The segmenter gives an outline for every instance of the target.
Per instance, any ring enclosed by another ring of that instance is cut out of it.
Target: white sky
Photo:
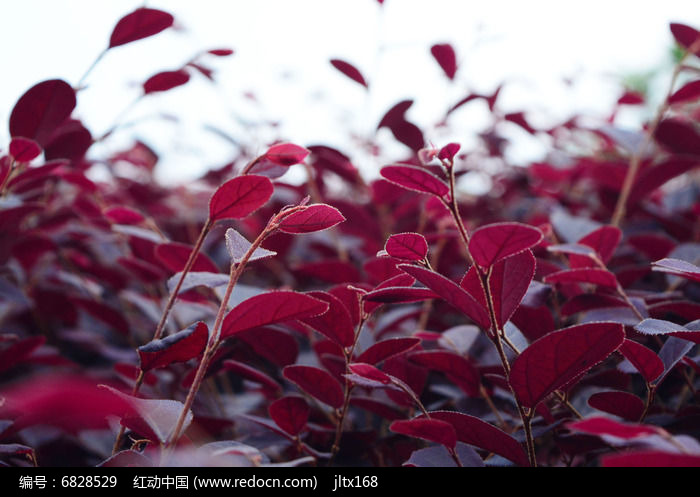
[[[373,176],[381,165],[357,149],[347,136],[372,134],[380,117],[390,106],[407,97],[416,100],[407,117],[423,127],[427,138],[439,146],[449,140],[470,144],[485,125],[484,107],[474,104],[455,113],[452,135],[432,128],[450,106],[471,91],[490,92],[501,82],[506,83],[499,102],[505,111],[525,111],[533,123],[545,125],[579,111],[603,119],[620,93],[619,80],[628,73],[660,71],[659,85],[670,72],[668,55],[672,40],[667,24],[673,21],[700,26],[698,0],[530,1],[386,0],[383,8],[374,0],[167,0],[147,4],[171,12],[182,29],[166,31],[154,37],[112,49],[85,82],[89,87],[79,94],[76,113],[97,136],[108,129],[117,115],[139,94],[139,85],[155,72],[178,68],[201,49],[229,47],[237,51],[233,57],[207,59],[219,82],[215,86],[196,74],[186,86],[141,102],[126,115],[124,121],[152,117],[114,135],[97,153],[116,151],[137,135],[160,153],[159,177],[166,182],[189,180],[208,168],[222,166],[235,154],[234,146],[204,128],[213,125],[247,146],[262,151],[270,140],[280,138],[304,145],[326,144],[340,148]],[[105,46],[116,20],[143,3],[138,1],[25,0],[4,3],[0,13],[1,68],[0,122],[6,123],[15,100],[28,88],[42,79],[63,78],[73,85]],[[428,51],[437,42],[453,43],[460,63],[456,82],[450,85]],[[540,157],[547,145],[514,128],[513,160],[522,162]],[[335,70],[327,61],[337,57],[355,64],[370,82],[370,93]],[[282,126],[274,133],[254,126],[262,120],[280,121]],[[0,148],[8,142],[7,124],[0,125]],[[152,118],[161,112],[180,118],[178,123]],[[386,129],[379,133],[383,143],[393,144]],[[243,96],[247,92],[256,94],[258,105]],[[574,86],[563,85],[563,78],[573,78]],[[632,123],[640,114],[627,115]]]

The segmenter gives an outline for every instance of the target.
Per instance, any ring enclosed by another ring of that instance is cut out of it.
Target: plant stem
[[[459,206],[455,194],[455,180],[454,169],[451,163],[447,163],[446,167],[448,178],[450,198],[450,202],[447,202],[444,198],[440,197],[440,199],[445,206],[451,213],[462,239],[467,259],[470,265],[474,265],[474,261],[469,250],[469,234],[464,225],[459,212]]]
[[[96,58],[91,64],[77,83],[74,88],[75,90],[79,90],[85,80],[95,67],[101,60],[105,55],[109,49],[104,49]]]
[[[653,119],[646,130],[643,142],[635,151],[630,159],[630,161],[620,194],[617,201],[611,221],[612,226],[619,226],[625,217],[628,200],[642,160],[642,156],[645,152],[650,144],[657,128],[662,118],[669,106],[668,100],[672,93],[679,75],[688,56],[700,48],[700,40],[698,40],[686,51],[680,61],[676,64],[667,93],[663,101],[660,105]]]

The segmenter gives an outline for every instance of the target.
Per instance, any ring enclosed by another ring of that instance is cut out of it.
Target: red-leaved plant
[[[504,112],[499,106],[500,87],[487,95],[472,93],[452,104],[438,127],[449,127],[451,115],[473,102],[484,102],[494,118],[477,147],[465,152],[457,142],[428,147],[423,134],[433,128],[408,120],[412,100],[402,100],[385,113],[367,142],[386,164],[371,181],[358,172],[351,155],[328,146],[275,142],[256,157],[243,150],[229,165],[202,176],[197,187],[166,188],[153,179],[158,155],[142,142],[109,157],[92,157],[92,145],[120,130],[120,123],[96,138],[74,114],[86,77],[112,49],[156,35],[174,24],[171,14],[140,7],[117,22],[107,46],[76,86],[59,79],[40,82],[19,98],[9,118],[10,139],[0,157],[0,460],[6,465],[160,465],[475,466],[700,465],[698,374],[700,370],[700,205],[696,169],[700,164],[700,81],[697,76],[700,35],[693,27],[673,23],[671,31],[682,51],[667,95],[653,119],[632,140],[609,124],[593,130],[573,118],[551,129],[533,128],[522,112]],[[566,161],[543,161],[519,169],[506,163],[503,129],[514,125],[533,135],[547,134]],[[217,47],[147,78],[137,100],[184,85],[194,76],[214,77],[207,58],[232,56],[233,50]],[[458,179],[486,158],[502,163],[489,194],[468,197],[458,189]],[[456,83],[459,59],[452,44],[442,43],[427,47],[447,79]],[[373,87],[354,64],[335,58],[330,64],[368,91]],[[384,127],[406,148],[404,157],[382,157]],[[308,181],[300,185],[286,184],[281,177],[291,168],[300,168]],[[109,181],[89,179],[95,162],[107,165]],[[626,91],[617,105],[640,105],[644,96]],[[140,173],[134,178],[118,175],[122,162]]]

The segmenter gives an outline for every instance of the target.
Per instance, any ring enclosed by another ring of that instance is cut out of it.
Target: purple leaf
[[[472,233],[469,244],[469,250],[475,262],[485,270],[500,260],[533,247],[542,240],[543,234],[539,229],[525,224],[512,222],[490,224],[477,229]]]
[[[44,147],[48,144],[54,132],[71,114],[76,105],[76,97],[73,89],[67,82],[57,79],[40,82],[22,95],[15,105],[10,116],[9,127],[11,137],[21,137],[35,141],[39,146]]]
[[[658,467],[662,468],[677,467],[700,467],[700,455],[673,453],[666,452],[658,450],[640,450],[642,451],[627,452],[618,454],[608,455],[601,458],[602,467]]]
[[[302,234],[325,230],[345,221],[345,217],[341,214],[339,210],[327,204],[312,204],[302,210],[293,213],[285,217],[281,222],[279,228],[280,231],[291,234]]]
[[[652,270],[664,272],[684,277],[696,281],[700,281],[700,268],[697,266],[689,262],[672,258],[667,258],[660,260],[653,263]]]
[[[225,234],[226,247],[232,262],[236,263],[240,263],[244,256],[251,246],[251,243],[242,235],[233,228],[228,228]],[[276,255],[276,252],[265,249],[261,247],[257,247],[247,261],[249,262],[265,258],[271,257]]]
[[[428,250],[428,245],[426,239],[421,234],[415,233],[400,233],[389,236],[385,245],[385,251],[391,256],[400,259],[412,261],[419,261],[426,258]]]
[[[180,70],[160,72],[150,77],[143,85],[143,90],[145,95],[169,90],[185,84],[190,80],[190,75],[185,69],[180,69]]]
[[[457,440],[479,448],[502,456],[521,466],[529,466],[528,458],[521,444],[511,436],[492,425],[476,417],[452,411],[434,411],[430,413],[431,418],[442,420],[452,425],[456,431]]]
[[[152,36],[166,29],[172,25],[174,20],[172,15],[163,11],[147,8],[139,8],[120,19],[112,32],[108,48],[119,46],[148,37]]]
[[[441,197],[449,193],[449,187],[445,182],[426,170],[419,167],[404,165],[393,165],[383,167],[380,172],[383,177],[395,184],[407,189],[421,193],[432,194]]]
[[[436,44],[431,47],[431,53],[450,80],[454,80],[457,69],[457,64],[455,51],[450,44],[445,43],[443,44]]]
[[[343,405],[344,399],[343,389],[340,383],[326,371],[312,366],[296,365],[292,365],[283,368],[283,376],[290,381],[294,383],[301,389],[313,397],[330,406],[337,409]]]
[[[441,444],[450,449],[454,449],[456,445],[457,441],[455,430],[449,423],[435,419],[415,418],[415,419],[394,421],[389,427],[391,431]]]
[[[209,334],[208,326],[202,322],[198,322],[185,329],[182,330],[165,338],[153,340],[137,349],[139,356],[141,369],[144,371],[164,367],[177,362],[185,362],[198,356],[203,352],[207,342]]]
[[[644,402],[640,398],[633,394],[627,392],[617,391],[605,391],[603,392],[598,392],[590,396],[588,400],[588,404],[595,409],[612,414],[628,421],[638,421],[644,411]]]
[[[349,78],[367,88],[369,86],[365,79],[361,73],[356,67],[349,63],[339,59],[331,59],[330,62],[335,68]]]
[[[292,291],[272,291],[252,297],[242,302],[228,312],[223,322],[221,333],[221,340],[230,337],[245,330],[280,322],[317,316],[327,311],[329,307],[327,303],[305,294]]]
[[[230,371],[243,378],[261,385],[266,389],[273,393],[279,393],[281,390],[281,386],[272,378],[268,375],[249,365],[232,359],[223,360],[222,366],[228,371]]]
[[[403,465],[405,467],[438,467],[442,468],[453,467],[457,467],[457,464],[448,451],[443,445],[414,450],[410,457]],[[464,443],[458,442],[455,451],[462,467],[484,467],[483,461],[476,451]]]
[[[276,400],[268,406],[268,412],[273,421],[283,430],[293,436],[297,436],[305,427],[309,417],[310,411],[310,407],[303,397],[289,395]]]
[[[513,390],[524,407],[533,408],[541,401],[555,390],[582,375],[596,364],[602,361],[621,346],[625,337],[624,328],[621,324],[598,322],[568,327],[548,334],[533,343],[513,362],[509,380]]]
[[[403,264],[398,267],[415,278],[437,294],[450,304],[469,317],[477,324],[485,329],[489,329],[491,325],[487,310],[479,303],[466,291],[454,282],[443,276],[427,269],[407,264]]]
[[[247,217],[267,202],[270,198],[274,190],[273,184],[267,177],[254,175],[247,175],[234,178],[221,185],[212,196],[209,205],[209,220],[213,222],[224,219],[238,219]]]

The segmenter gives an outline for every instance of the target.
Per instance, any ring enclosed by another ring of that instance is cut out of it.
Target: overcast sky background
[[[263,151],[270,140],[280,138],[304,145],[323,144],[334,145],[352,157],[371,177],[381,164],[359,150],[349,135],[370,136],[384,112],[402,98],[416,100],[407,117],[424,128],[426,137],[438,145],[455,140],[469,146],[488,121],[484,107],[475,104],[455,114],[452,135],[433,128],[450,106],[472,91],[489,93],[505,82],[499,103],[505,111],[524,111],[534,124],[549,125],[578,112],[604,120],[621,91],[620,81],[632,74],[656,71],[655,85],[662,86],[671,73],[669,21],[700,26],[700,9],[696,0],[632,1],[627,0],[578,2],[549,0],[472,2],[452,0],[386,0],[382,7],[376,0],[258,0],[252,1],[170,0],[146,4],[173,13],[178,29],[111,50],[85,81],[87,88],[79,93],[76,113],[96,136],[104,132],[140,92],[140,84],[157,71],[176,69],[201,50],[229,47],[235,50],[233,57],[202,59],[216,71],[216,85],[196,74],[186,86],[141,101],[124,116],[124,122],[140,122],[111,136],[95,153],[112,153],[138,136],[160,153],[158,177],[168,183],[188,181],[209,168],[223,165],[235,154],[235,145],[210,130],[213,126],[250,149]],[[1,68],[0,121],[6,123],[14,103],[30,86],[44,79],[61,78],[74,85],[104,47],[117,20],[143,3],[138,1],[27,0],[4,3],[0,15]],[[518,164],[542,157],[547,143],[515,129],[509,157]],[[429,53],[431,44],[449,42],[456,48],[459,65],[456,81],[451,85]],[[330,58],[346,59],[361,70],[370,84],[369,92],[331,67]],[[650,108],[621,115],[621,125],[634,125]],[[256,125],[264,121],[279,121],[281,126],[274,132]],[[0,125],[0,148],[8,142],[7,124]],[[379,134],[383,143],[393,143],[386,129]],[[160,114],[175,116],[179,121],[159,119]]]

